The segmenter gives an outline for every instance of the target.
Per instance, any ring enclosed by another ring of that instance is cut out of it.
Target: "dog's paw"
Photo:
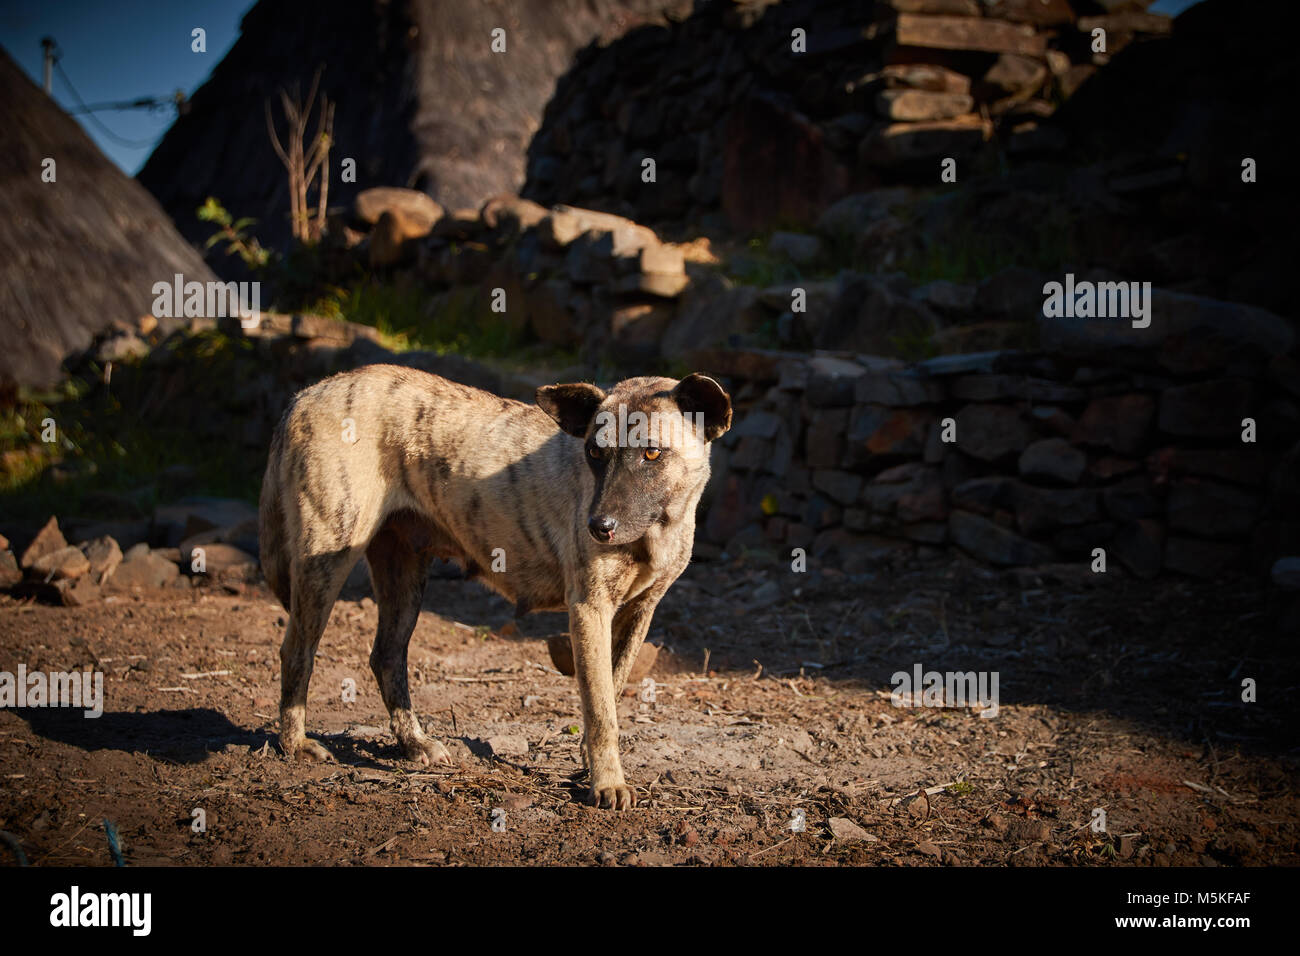
[[[304,739],[289,749],[287,756],[298,761],[328,763],[336,760],[329,750],[315,740]]]
[[[635,797],[633,789],[624,783],[605,785],[593,785],[588,794],[588,803],[595,807],[620,811],[632,809],[635,805]]]
[[[422,766],[435,766],[440,764],[453,765],[450,753],[440,741],[432,738],[419,738],[419,739],[403,741],[402,744],[406,757]]]

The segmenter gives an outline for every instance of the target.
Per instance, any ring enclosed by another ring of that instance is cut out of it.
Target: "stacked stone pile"
[[[686,265],[716,265],[707,241],[679,244],[664,242],[648,227],[608,213],[562,205],[549,208],[513,195],[494,196],[477,209],[446,211],[422,193],[404,189],[376,188],[359,195],[348,223],[339,230],[375,268],[402,267],[416,270],[431,286],[476,291],[476,307],[486,317],[514,327],[525,327],[542,342],[565,348],[578,348],[593,359],[609,349],[618,349],[626,363],[657,357],[660,341],[677,315],[677,302],[691,282]]]
[[[560,81],[530,150],[525,195],[544,203],[579,203],[649,222],[707,222],[723,211],[732,226],[749,231],[781,222],[811,222],[825,205],[846,192],[904,177],[937,180],[941,158],[964,160],[997,136],[1013,153],[1059,152],[1066,144],[1058,131],[1039,125],[1096,70],[1133,41],[1169,33],[1171,20],[1144,12],[1146,2],[1102,3],[1085,0],[789,0],[699,3],[692,14],[667,25],[643,27],[604,48],[588,47]],[[653,184],[644,177],[647,158],[657,164]]]
[[[413,269],[437,292],[430,309],[469,290],[483,319],[527,330],[548,345],[579,350],[586,361],[634,370],[657,360],[681,362],[699,349],[774,347],[896,354],[912,346],[949,352],[988,349],[1026,336],[1054,348],[1105,348],[1124,343],[1155,345],[1173,331],[1202,325],[1249,336],[1262,348],[1287,350],[1294,334],[1286,321],[1266,309],[1217,299],[1220,290],[1267,295],[1251,286],[1254,265],[1226,255],[1179,257],[1165,247],[1186,245],[1192,234],[1161,244],[1116,252],[1118,225],[1080,211],[1079,265],[1051,273],[1010,265],[977,282],[914,281],[895,269],[933,236],[941,238],[966,219],[962,207],[895,186],[844,197],[819,216],[812,233],[773,232],[764,254],[782,270],[811,270],[822,277],[758,285],[727,277],[748,253],[734,253],[722,264],[705,238],[684,244],[665,242],[649,227],[612,214],[562,205],[550,208],[512,195],[495,196],[476,210],[446,211],[420,192],[385,187],[361,194],[349,222],[337,229],[373,267]],[[1153,331],[1131,330],[1107,320],[1042,325],[1043,286],[1077,271],[1079,281],[1101,282],[1153,276]],[[1051,209],[1055,194],[970,187],[981,200],[976,221],[1003,228]],[[881,266],[876,272],[844,268],[828,276],[835,249]]]

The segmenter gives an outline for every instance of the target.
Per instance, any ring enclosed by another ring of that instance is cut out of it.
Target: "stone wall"
[[[744,547],[805,548],[811,556],[859,571],[894,551],[954,546],[992,565],[1021,566],[1068,562],[1090,565],[1095,548],[1105,549],[1108,565],[1147,578],[1166,571],[1210,579],[1241,568],[1265,571],[1276,558],[1300,551],[1300,366],[1292,357],[1233,347],[1207,335],[1188,333],[1156,350],[1122,350],[1107,356],[1018,351],[943,356],[913,364],[867,356],[755,354],[724,360],[742,410],[716,456],[713,500],[702,529],[707,539],[734,552]]]
[[[1186,322],[1140,344],[1090,344],[1067,338],[1051,348],[942,355],[914,363],[856,353],[700,349],[690,354],[691,365],[724,381],[736,404],[735,425],[714,447],[714,476],[702,507],[697,547],[738,553],[748,546],[784,552],[803,547],[813,559],[854,572],[892,555],[957,548],[992,566],[1091,565],[1096,547],[1105,549],[1108,568],[1148,578],[1166,572],[1211,579],[1237,570],[1264,573],[1280,559],[1300,553],[1300,365],[1293,342],[1266,348],[1241,328]],[[178,340],[215,325],[203,318],[168,336],[122,326],[88,353],[87,378],[105,362],[141,361],[138,374],[151,385],[148,415],[246,450],[257,463],[291,394],[334,371],[380,361],[418,368],[526,402],[551,375],[507,374],[457,356],[422,351],[388,352],[371,329],[307,316],[266,315],[255,330],[223,320],[222,329],[249,342],[232,365],[200,371],[183,359]],[[567,377],[592,378],[591,369],[575,368]],[[129,364],[115,373],[114,385],[131,372]]]

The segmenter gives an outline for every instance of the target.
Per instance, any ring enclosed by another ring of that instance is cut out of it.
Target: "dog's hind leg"
[[[407,757],[424,765],[451,763],[451,756],[441,742],[425,735],[411,705],[408,683],[408,645],[421,608],[428,562],[405,538],[387,526],[373,539],[366,552],[379,611],[378,631],[370,657],[370,664],[378,682],[383,700],[390,715],[390,726]]]
[[[294,758],[326,761],[334,759],[328,750],[305,735],[305,705],[317,647],[340,589],[359,555],[350,548],[339,551],[306,557],[293,562],[289,621],[280,651],[281,673],[280,744],[285,755]]]

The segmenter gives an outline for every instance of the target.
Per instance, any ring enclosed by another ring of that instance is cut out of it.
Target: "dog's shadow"
[[[428,769],[416,766],[406,759],[399,744],[394,740],[339,735],[335,737],[317,737],[331,752],[340,766],[361,767],[383,771],[399,777],[406,771]],[[524,763],[510,760],[494,753],[489,744],[481,738],[460,734],[441,738],[447,742],[457,741],[463,744],[472,757],[526,775],[533,769]],[[585,803],[589,788],[587,771],[576,765],[568,778],[557,785],[576,803]],[[446,770],[448,779],[454,781],[461,777],[466,768],[462,767],[434,768]]]
[[[233,744],[254,753],[266,749],[278,760],[282,758],[274,731],[245,729],[231,722],[224,714],[209,708],[199,708],[137,712],[104,712],[99,718],[86,718],[81,710],[62,708],[19,708],[14,711],[41,738],[66,744],[87,751],[120,751],[180,765],[198,765]],[[401,776],[405,770],[418,769],[409,763],[394,739],[311,734],[334,755],[333,765],[342,768],[368,769]],[[482,739],[462,734],[449,738],[462,742],[472,756],[526,773],[529,768],[493,754],[491,747]],[[560,786],[578,803],[586,796],[585,772],[576,766],[573,775]],[[459,775],[454,768],[450,777]]]
[[[14,712],[27,722],[32,732],[47,740],[56,741],[88,751],[113,750],[145,754],[178,764],[201,764],[211,753],[220,753],[230,744],[259,749],[265,744],[275,747],[274,735],[260,731],[252,731],[232,723],[224,714],[209,708],[199,708],[137,712],[105,712],[96,718],[86,717],[81,709],[55,708],[19,708]]]

